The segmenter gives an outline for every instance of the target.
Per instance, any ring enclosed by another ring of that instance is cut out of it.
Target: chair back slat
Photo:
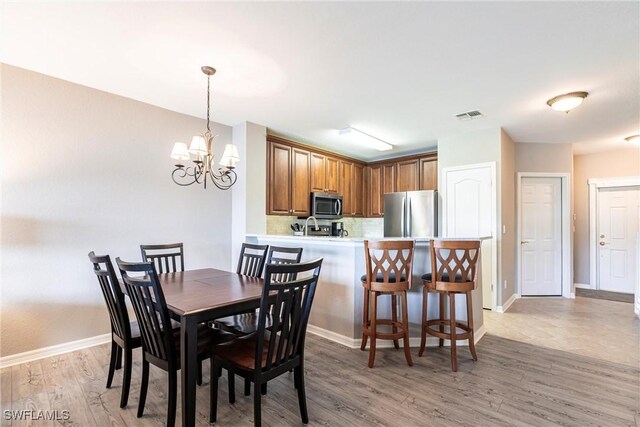
[[[176,364],[175,355],[176,354],[170,317],[162,289],[153,263],[149,262],[135,263],[125,262],[117,258],[116,260],[128,293],[132,302],[133,308],[140,327],[144,351],[158,359],[166,361],[170,364]],[[134,276],[129,273],[140,273],[144,276]]]
[[[109,314],[112,332],[125,341],[129,340],[131,336],[130,322],[125,302],[125,297],[120,285],[109,255],[101,256],[96,256],[92,250],[88,256],[94,268],[94,272],[97,277],[107,308]]]
[[[411,288],[412,276],[412,263],[415,244],[413,240],[393,241],[381,241],[371,242],[365,239],[364,243],[365,261],[367,284],[374,291],[388,292],[406,290]]]
[[[269,253],[267,259],[267,264],[274,264],[278,265],[300,263],[303,248],[280,247],[270,246]],[[283,282],[288,282],[296,279],[295,272],[289,275],[283,274],[279,274],[272,277],[272,281]]]
[[[157,273],[158,274],[170,273],[178,271],[184,271],[184,256],[183,243],[174,243],[172,244],[146,245],[140,245],[143,262],[149,262],[153,263]]]
[[[302,357],[304,349],[304,342],[311,306],[317,285],[322,262],[322,258],[308,262],[290,264],[266,264],[265,280],[259,313],[257,334],[256,359],[255,370],[264,372],[280,365],[296,357]],[[296,277],[303,273],[306,277],[286,282],[273,281],[273,277]],[[272,324],[268,331],[266,328],[268,312],[272,317]],[[266,346],[266,360],[262,357]],[[264,367],[261,365],[264,359]]]
[[[444,285],[452,283],[468,284],[473,283],[473,289],[477,288],[478,264],[478,259],[480,251],[480,240],[432,240],[430,249],[431,259],[432,280],[436,287],[440,283]]]
[[[268,245],[258,245],[246,243],[243,243],[240,254],[237,267],[237,274],[240,274],[253,277],[261,277],[264,268],[267,251],[269,247]]]

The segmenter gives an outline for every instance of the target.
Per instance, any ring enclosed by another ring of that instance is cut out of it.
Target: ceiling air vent
[[[463,112],[465,113],[456,114],[455,117],[462,121],[480,118],[484,117],[482,113],[480,111],[476,110],[471,110],[473,111]]]

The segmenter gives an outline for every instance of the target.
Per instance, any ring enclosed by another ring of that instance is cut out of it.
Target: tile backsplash
[[[346,217],[341,220],[344,224],[344,228],[349,232],[349,237],[368,237],[375,238],[383,236],[383,218],[350,218]],[[282,216],[268,215],[266,218],[267,234],[272,235],[292,235],[292,231],[290,225],[296,222],[304,223],[304,219],[299,219],[294,216]],[[331,224],[332,220],[319,220],[319,224]]]

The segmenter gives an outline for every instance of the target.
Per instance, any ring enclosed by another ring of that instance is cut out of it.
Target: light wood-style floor
[[[379,349],[375,369],[366,368],[367,353],[349,349],[309,334],[307,346],[306,373],[310,425],[391,425],[396,426],[443,425],[554,425],[639,425],[640,371],[636,362],[613,361],[607,355],[620,336],[612,335],[605,340],[594,340],[592,334],[598,325],[625,330],[624,340],[635,332],[637,341],[639,321],[625,314],[618,316],[620,303],[583,298],[575,300],[518,300],[511,309],[516,316],[488,313],[488,333],[477,346],[479,362],[472,361],[465,347],[459,350],[459,373],[449,371],[449,349],[430,348],[421,359],[414,348],[414,367],[407,367],[401,350]],[[164,426],[166,411],[166,379],[163,372],[152,367],[145,417],[139,419],[135,416],[141,371],[138,352],[132,378],[131,394],[128,408],[119,409],[121,371],[117,371],[112,389],[105,388],[109,346],[103,345],[0,370],[0,405],[3,411],[1,425],[26,425],[5,420],[4,409],[69,410],[71,418],[66,425],[91,426]],[[561,331],[568,350],[547,347],[545,333],[559,332],[546,323],[529,325],[525,338],[502,336],[514,332],[499,322],[530,313],[531,319],[543,319],[558,307],[563,307],[567,318],[580,319],[580,330],[592,327],[591,334],[572,335]],[[263,421],[265,425],[301,425],[292,375],[286,375],[269,383],[269,393],[263,400]],[[221,380],[218,426],[252,425],[252,398],[242,396],[242,385],[238,379],[236,405],[228,405],[226,382]],[[197,399],[198,425],[207,425],[209,400],[209,372],[207,367],[203,386],[198,388]],[[600,346],[598,354],[586,354],[576,344],[581,342],[586,346]],[[602,309],[611,316],[608,320],[599,314]],[[37,422],[32,425],[54,425],[54,422]]]

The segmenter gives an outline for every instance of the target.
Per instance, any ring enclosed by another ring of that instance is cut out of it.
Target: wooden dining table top
[[[253,300],[259,300],[261,296],[264,282],[262,278],[250,277],[231,272],[210,268],[190,270],[181,272],[167,273],[158,275],[168,308],[173,312],[181,316],[192,314],[218,307],[227,306]]]

